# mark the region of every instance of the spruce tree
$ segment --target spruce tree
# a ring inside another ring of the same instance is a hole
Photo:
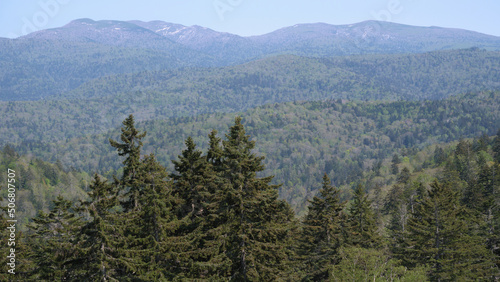
[[[208,173],[212,173],[207,168],[208,165],[206,157],[203,157],[201,151],[197,150],[192,138],[189,136],[185,142],[186,149],[182,151],[182,155],[178,156],[179,160],[173,160],[175,172],[169,175],[174,181],[174,193],[184,201],[180,207],[179,216],[183,217],[189,214],[192,216],[202,216],[206,211],[206,207],[210,191],[207,187],[211,186],[206,182],[210,179]]]
[[[220,163],[216,169],[219,187],[214,194],[209,207],[211,211],[209,218],[211,225],[207,232],[212,239],[207,245],[219,248],[219,254],[210,261],[218,265],[218,270],[221,275],[236,281],[254,281],[259,280],[270,281],[279,279],[286,269],[289,252],[289,227],[293,220],[293,213],[287,203],[278,199],[277,189],[280,185],[270,185],[273,176],[258,178],[255,174],[264,170],[263,157],[259,157],[252,153],[255,144],[246,133],[238,116],[222,144],[222,155],[208,158],[214,160],[220,159]],[[212,153],[219,148],[215,142],[209,151]],[[216,141],[214,137],[210,141]]]
[[[493,155],[495,160],[497,164],[500,163],[500,129],[499,129],[493,141],[492,149],[493,151]]]
[[[391,170],[392,174],[397,175],[399,173],[399,169],[398,165],[401,161],[398,155],[396,154],[394,154],[392,160],[391,166]]]
[[[470,232],[468,214],[464,207],[460,205],[458,193],[452,190],[450,185],[440,183],[436,181],[431,184],[431,189],[428,195],[417,208],[415,213],[408,221],[408,236],[404,244],[405,252],[400,254],[400,258],[410,267],[429,264],[431,268],[429,275],[431,280],[444,280],[473,279],[486,280],[490,278],[493,265],[491,261],[491,256],[484,246],[481,238]]]
[[[201,278],[216,277],[220,275],[220,267],[217,233],[213,227],[219,224],[210,220],[215,214],[211,212],[217,208],[210,205],[216,189],[220,188],[220,179],[214,169],[220,169],[221,157],[220,139],[216,137],[216,131],[211,131],[210,138],[209,151],[205,157],[201,151],[197,150],[192,138],[188,137],[185,142],[186,149],[178,156],[178,160],[173,160],[175,172],[170,175],[173,181],[173,192],[179,200],[176,210],[180,225],[175,233],[177,259],[178,265],[187,271],[178,274],[177,278]]]
[[[217,137],[217,130],[212,130],[209,135],[209,148],[206,155],[207,162],[212,165],[214,171],[218,172],[221,171],[222,167],[222,162],[223,150],[221,144],[221,138]]]
[[[397,183],[404,184],[406,184],[409,180],[411,176],[411,174],[410,170],[406,167],[404,167],[401,171],[397,178]]]
[[[368,200],[368,196],[365,192],[363,186],[359,185],[355,189],[353,199],[348,211],[346,241],[347,244],[355,246],[359,246],[365,248],[374,248],[379,246],[381,242],[381,239],[377,232],[377,228],[374,214],[370,206],[372,202]]]
[[[302,232],[299,240],[300,244],[300,248],[299,253],[305,262],[304,266],[308,274],[306,278],[314,281],[325,280],[329,275],[329,269],[339,261],[338,250],[343,242],[342,233],[341,216],[344,205],[340,200],[338,189],[331,185],[331,182],[326,173],[323,177],[322,187],[310,203],[306,217],[303,223]]]
[[[136,209],[138,208],[138,203],[137,199],[139,196],[140,191],[138,190],[138,186],[134,183],[136,179],[138,170],[140,163],[140,155],[143,144],[141,140],[146,136],[146,132],[139,132],[135,127],[135,123],[133,115],[129,115],[123,122],[123,126],[121,129],[122,133],[120,137],[122,143],[109,139],[111,146],[117,149],[119,156],[125,156],[123,174],[119,182],[123,195],[122,205],[126,211]]]
[[[32,222],[28,226],[32,233],[29,242],[29,247],[31,250],[31,259],[35,267],[30,275],[32,279],[43,280],[72,280],[71,273],[67,268],[68,262],[76,259],[77,249],[75,248],[77,235],[83,223],[82,219],[73,209],[73,203],[65,199],[60,195],[53,201],[54,206],[49,213],[39,212]]]
[[[142,160],[138,170],[135,185],[140,186],[140,193],[138,199],[139,205],[141,208],[127,213],[127,217],[129,221],[125,230],[129,234],[127,242],[128,247],[125,255],[131,259],[130,266],[134,265],[134,276],[145,281],[154,281],[170,279],[174,276],[176,272],[172,257],[173,253],[171,240],[177,229],[180,224],[175,215],[174,206],[177,201],[172,195],[172,190],[171,185],[167,178],[167,173],[164,167],[157,162],[155,156],[152,154],[147,156]]]
[[[95,174],[88,193],[89,200],[81,202],[81,211],[87,214],[91,218],[82,228],[77,239],[77,258],[67,264],[73,277],[79,281],[119,281],[125,277],[125,268],[120,250],[124,246],[119,243],[125,235],[122,228],[125,224],[127,219],[122,217],[120,213],[116,210],[119,204],[117,198],[116,186],[108,183]]]

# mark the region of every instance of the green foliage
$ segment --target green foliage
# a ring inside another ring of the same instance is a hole
[[[355,188],[352,201],[348,209],[347,225],[346,228],[347,230],[345,239],[347,244],[367,248],[375,248],[380,247],[381,239],[377,232],[377,227],[374,214],[371,208],[371,202],[368,198],[368,196],[365,192],[363,186],[359,185]]]
[[[63,198],[62,196],[58,196],[54,202],[54,206],[49,213],[45,213],[41,210],[28,226],[30,230],[30,237],[28,241],[31,253],[30,258],[35,266],[30,276],[32,279],[41,280],[65,280],[72,279],[70,272],[67,266],[69,262],[79,258],[76,246],[78,244],[77,235],[83,224],[83,219],[73,211],[74,207],[72,202]]]
[[[63,40],[39,40],[26,38],[13,40],[0,40],[0,77],[2,82],[0,86],[0,99],[4,101],[42,100],[54,96],[62,95],[84,83],[100,77],[112,75],[150,70],[160,70],[184,67],[194,64],[204,66],[213,64],[208,56],[201,54],[193,55],[193,51],[185,49],[180,52],[174,53],[170,50],[152,50],[148,48],[133,48],[121,46],[113,46],[92,41],[83,41],[79,38],[73,41]],[[180,60],[177,56],[188,55],[190,52],[191,56],[187,56]]]
[[[400,264],[400,261],[396,260],[379,250],[356,247],[344,247],[339,250],[341,261],[338,265],[331,267],[331,274],[328,278],[328,281],[428,281],[426,274],[426,268],[422,266],[421,267],[410,270]]]
[[[59,195],[71,201],[74,201],[85,198],[85,184],[90,178],[86,173],[73,170],[67,170],[59,164],[52,164],[30,156],[21,156],[9,146],[6,146],[3,151],[0,151],[0,170],[5,172],[9,169],[15,170],[16,203],[16,216],[19,230],[26,231],[26,225],[31,217],[36,216],[37,211],[41,210],[47,213],[54,208],[54,201]],[[0,176],[1,183],[7,183],[7,173],[2,173]],[[5,199],[8,193],[6,189],[2,189],[0,195]]]
[[[333,101],[275,104],[261,107],[245,112],[244,119],[247,132],[259,141],[260,146],[256,150],[267,158],[262,161],[266,168],[263,173],[275,175],[273,183],[284,183],[279,189],[280,197],[287,200],[301,216],[306,212],[306,198],[312,197],[321,185],[314,179],[320,179],[325,171],[341,192],[342,199],[347,199],[350,194],[341,187],[355,181],[367,174],[366,165],[372,164],[392,155],[402,148],[408,147],[416,150],[437,142],[449,142],[464,137],[474,137],[484,132],[493,135],[500,126],[496,113],[500,99],[498,91],[455,96],[446,100],[417,102],[351,102]],[[234,119],[235,114],[214,114],[145,122],[141,124],[149,134],[143,140],[145,153],[155,153],[159,162],[170,170],[175,166],[171,162],[183,148],[185,139],[190,135],[199,149],[204,150],[209,146],[204,140],[213,128],[222,132]],[[103,174],[120,170],[118,156],[106,144],[108,139],[121,133],[118,129],[104,134],[75,139],[55,144],[45,144],[41,147],[33,146],[31,151],[54,163],[57,157],[64,165],[82,169],[89,172],[98,171]],[[384,175],[390,165],[382,162],[379,174]]]
[[[111,146],[117,149],[119,156],[127,156],[123,162],[124,167],[122,176],[119,182],[123,195],[124,201],[121,205],[128,211],[140,209],[138,199],[141,192],[141,186],[136,184],[137,178],[137,174],[139,169],[141,149],[143,145],[141,140],[146,136],[146,132],[140,133],[135,127],[133,114],[124,120],[122,130],[121,128],[122,133],[120,138],[123,143],[118,143],[110,138],[109,142]]]
[[[123,270],[123,260],[120,260],[121,254],[119,248],[119,244],[123,239],[123,230],[127,219],[122,217],[113,210],[118,204],[118,200],[116,196],[116,187],[104,181],[96,174],[95,174],[88,192],[89,200],[81,203],[82,211],[90,216],[91,220],[85,223],[78,235],[77,241],[78,255],[78,259],[74,260],[69,263],[69,268],[74,278],[81,281],[89,280],[96,281],[117,281],[124,275]]]
[[[500,129],[499,129],[495,138],[494,139],[492,148],[493,150],[494,157],[497,163],[500,163]]]
[[[71,71],[61,70],[64,76],[75,82],[75,86],[53,86],[59,90],[49,91],[51,86],[42,87],[36,83],[27,83],[22,79],[4,79],[4,81],[23,84],[12,86],[2,83],[5,88],[30,87],[19,91],[31,95],[45,91],[51,93],[65,92],[62,96],[34,101],[0,103],[0,117],[4,122],[0,128],[0,142],[18,145],[24,142],[23,148],[102,132],[119,127],[122,120],[132,111],[139,121],[194,116],[205,113],[245,111],[262,105],[295,101],[315,101],[328,99],[412,101],[429,99],[433,100],[442,99],[459,94],[489,90],[498,90],[500,55],[496,52],[489,52],[478,50],[456,50],[421,54],[362,56],[318,59],[289,56],[272,57],[240,65],[221,68],[186,68],[174,70],[139,72],[151,60],[150,65],[160,64],[159,70],[166,68],[168,60],[148,56],[147,60],[138,55],[139,63],[134,62],[123,66],[128,60],[118,60],[116,68],[129,73],[122,75],[110,75],[119,71],[105,71],[110,67],[97,56],[89,55],[89,66],[99,68],[99,72],[86,71],[86,76],[75,74],[81,67],[71,65],[63,60],[59,63],[71,66]],[[45,76],[36,80],[40,83],[67,83],[66,79],[46,71],[37,71],[30,67],[27,77]],[[399,114],[384,116],[384,122],[393,122],[398,119]],[[19,76],[19,73],[6,66],[7,75]],[[446,116],[449,111],[442,106],[438,114]],[[458,126],[463,127],[467,122],[467,115],[463,114],[463,122]],[[70,62],[86,56],[81,55],[71,57]],[[88,76],[101,78],[88,81]],[[463,110],[467,112],[470,106],[466,105]],[[102,54],[98,52],[102,57],[113,52]]]
[[[457,192],[452,190],[451,185],[432,182],[428,197],[423,198],[422,204],[418,206],[416,212],[408,220],[408,232],[403,254],[401,252],[401,258],[407,266],[430,265],[429,277],[433,280],[455,280],[459,278],[476,279],[483,280],[491,277],[492,265],[491,255],[486,249],[480,237],[469,231],[473,222],[459,202],[459,196]]]
[[[265,170],[261,160],[265,158],[256,156],[252,151],[255,145],[255,141],[250,141],[250,136],[246,134],[240,117],[236,117],[234,124],[226,135],[226,140],[222,140],[222,161],[218,170],[221,181],[222,187],[216,191],[212,202],[214,215],[218,216],[218,222],[211,228],[224,231],[219,236],[225,237],[226,252],[231,264],[230,269],[230,278],[241,281],[270,280],[276,280],[286,268],[285,262],[288,258],[286,245],[289,239],[289,227],[293,220],[293,214],[287,203],[278,199],[277,189],[278,185],[270,185],[273,176],[257,178],[256,173]]]
[[[323,176],[323,184],[317,195],[309,203],[308,212],[302,224],[302,232],[298,241],[299,245],[299,254],[304,262],[304,269],[307,274],[306,278],[313,281],[324,280],[330,276],[329,271],[330,265],[337,264],[340,260],[338,249],[343,245],[344,241],[345,216],[342,212],[345,203],[341,203],[338,189],[332,186],[330,180],[326,174]]]
[[[441,145],[445,166],[438,163],[425,170],[414,170],[415,166],[434,162],[436,146],[420,151],[411,149],[401,150],[405,166],[396,180],[386,167],[392,163],[391,154],[379,162],[384,169],[377,177],[372,170],[356,182],[368,184],[389,177],[386,187],[379,183],[371,195],[358,183],[347,206],[341,199],[341,190],[334,187],[325,173],[320,191],[309,203],[308,212],[301,225],[297,224],[289,205],[278,197],[278,185],[271,183],[273,176],[265,176],[264,157],[255,153],[255,144],[245,130],[241,117],[236,117],[224,139],[217,137],[216,130],[209,133],[207,154],[197,149],[193,138],[189,137],[184,142],[185,148],[174,162],[175,171],[169,174],[153,154],[142,155],[142,139],[148,140],[136,127],[132,115],[123,122],[121,143],[110,142],[124,158],[122,178],[109,182],[95,174],[86,198],[75,205],[62,197],[57,198],[48,213],[40,211],[30,225],[29,240],[19,237],[19,250],[27,256],[21,259],[24,274],[38,280],[109,281],[206,280],[262,281],[319,281],[344,279],[385,281],[464,280],[489,280],[498,275],[498,233],[500,213],[498,209],[499,165],[494,160],[490,138],[483,135],[473,141],[463,140],[451,145]],[[3,151],[5,162],[11,165],[23,159],[7,146]],[[43,173],[43,178],[59,179],[60,163]],[[432,177],[448,180],[442,182],[434,181],[426,188]],[[388,235],[388,246],[381,235]],[[394,184],[387,193],[388,184]]]

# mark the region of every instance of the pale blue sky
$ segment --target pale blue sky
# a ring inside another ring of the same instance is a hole
[[[198,25],[245,36],[264,34],[286,26],[290,26],[299,23],[310,23],[323,22],[331,24],[349,24],[367,20],[384,20],[411,25],[451,27],[472,30],[493,35],[500,36],[500,0],[482,0],[478,1],[464,0],[318,0],[170,0],[146,0],[142,1],[116,0],[0,0],[0,37],[16,37],[36,30],[62,26],[75,19],[81,18],[123,20],[159,20],[186,25]]]

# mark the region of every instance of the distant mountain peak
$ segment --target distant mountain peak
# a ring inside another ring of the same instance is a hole
[[[191,55],[196,54],[210,57],[221,65],[247,62],[247,61],[278,54],[290,54],[303,56],[324,57],[363,54],[421,53],[435,50],[456,49],[476,47],[492,50],[500,50],[500,38],[466,30],[435,27],[421,27],[389,22],[370,20],[352,24],[334,25],[321,22],[315,23],[301,23],[261,35],[244,37],[226,32],[220,32],[197,25],[188,26],[156,20],[147,22],[137,20],[129,21],[102,20],[96,21],[86,18],[75,20],[62,27],[35,32],[24,37],[26,38],[65,41],[90,42],[125,47],[141,48],[168,51],[186,49],[177,54],[183,54],[187,49]]]

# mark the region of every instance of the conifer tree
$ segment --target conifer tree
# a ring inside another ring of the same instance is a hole
[[[271,185],[272,176],[257,178],[256,173],[265,169],[262,163],[263,157],[259,157],[252,153],[255,144],[246,133],[239,117],[237,117],[234,124],[226,136],[227,140],[222,141],[222,155],[215,155],[218,148],[217,140],[213,134],[211,140],[212,148],[208,151],[213,155],[208,158],[215,161],[220,157],[221,162],[217,169],[219,171],[217,180],[219,187],[212,198],[210,207],[211,211],[210,220],[211,226],[207,232],[213,240],[209,242],[209,246],[219,248],[219,254],[212,261],[218,265],[221,275],[236,281],[252,281],[261,280],[270,281],[278,279],[285,270],[288,257],[289,226],[293,219],[293,214],[288,204],[278,198],[277,189],[279,185]]]
[[[29,247],[31,250],[31,259],[35,267],[31,274],[31,278],[41,280],[67,280],[72,278],[70,273],[67,268],[67,263],[76,258],[76,237],[83,223],[81,217],[77,215],[73,208],[73,203],[59,195],[54,202],[54,207],[49,213],[39,212],[28,227],[32,232],[29,242]]]
[[[493,141],[492,149],[493,151],[493,155],[495,160],[497,164],[500,163],[500,129],[499,129],[496,136],[495,137]]]
[[[404,167],[401,171],[397,178],[397,182],[401,184],[406,184],[409,180],[411,176],[410,170],[406,167]]]
[[[428,264],[432,267],[428,276],[433,280],[444,280],[473,279],[486,280],[491,278],[493,267],[491,256],[483,245],[481,238],[471,233],[467,221],[467,211],[460,205],[458,193],[453,191],[449,185],[433,182],[431,186],[428,197],[424,198],[421,204],[417,208],[416,212],[408,221],[408,235],[405,245],[405,252],[400,254],[400,258],[409,266],[415,266]]]
[[[207,167],[208,165],[206,157],[203,157],[201,151],[197,150],[192,138],[188,137],[185,143],[186,145],[186,149],[182,151],[182,155],[178,156],[179,160],[173,160],[174,168],[176,172],[169,175],[174,181],[174,192],[184,201],[180,208],[180,212],[179,216],[183,217],[189,214],[193,216],[202,216],[206,211],[206,207],[210,191],[208,190],[209,184],[207,182],[210,172]]]
[[[120,281],[125,275],[125,267],[123,263],[123,259],[119,249],[125,247],[118,244],[124,236],[122,227],[125,226],[126,220],[115,210],[119,205],[116,194],[116,186],[108,183],[95,174],[88,193],[89,200],[81,202],[81,210],[89,215],[91,220],[84,225],[77,239],[77,259],[68,263],[70,269],[73,277],[77,280],[82,281]]]
[[[396,154],[394,154],[392,160],[391,166],[391,170],[392,174],[397,175],[399,173],[399,169],[398,165],[401,161],[398,155]]]
[[[341,222],[341,215],[344,204],[340,202],[339,193],[338,189],[331,185],[330,179],[325,172],[323,179],[322,187],[310,203],[307,216],[303,222],[303,229],[300,240],[300,254],[305,261],[305,265],[308,279],[315,281],[328,279],[328,271],[331,265],[338,263],[338,250],[343,241]]]
[[[446,160],[446,155],[442,147],[436,147],[433,158],[436,165],[439,165]]]
[[[207,162],[212,165],[214,171],[219,172],[222,168],[221,166],[222,162],[223,150],[221,144],[221,138],[217,137],[217,130],[212,130],[209,135],[209,148],[206,155]]]
[[[479,170],[477,180],[477,182],[466,190],[467,193],[464,198],[464,202],[477,213],[477,221],[481,223],[480,233],[483,238],[486,238],[486,247],[494,254],[497,266],[500,267],[500,200],[498,195],[500,194],[500,166],[494,163],[491,167],[487,164],[483,164]]]
[[[123,174],[119,182],[123,195],[122,205],[126,211],[139,208],[137,199],[139,196],[140,191],[138,190],[138,186],[134,183],[136,179],[139,166],[140,166],[140,155],[143,144],[141,140],[146,136],[146,132],[139,132],[135,127],[135,123],[133,115],[129,115],[123,122],[123,126],[121,129],[122,133],[120,137],[122,143],[109,139],[111,146],[117,149],[119,156],[125,156]]]
[[[381,242],[381,238],[377,233],[377,228],[374,214],[370,206],[372,202],[368,200],[368,196],[361,185],[358,185],[354,191],[353,199],[348,211],[347,234],[346,241],[349,245],[358,246],[365,248],[374,248],[379,246]]]
[[[175,232],[179,225],[174,212],[174,207],[176,200],[172,195],[171,185],[167,180],[167,173],[164,167],[157,162],[153,154],[147,156],[142,160],[137,173],[137,177],[135,185],[141,186],[138,201],[141,208],[126,214],[129,221],[125,231],[130,234],[127,242],[128,248],[126,252],[127,256],[131,258],[131,265],[135,265],[135,276],[146,281],[156,281],[170,279],[174,276],[175,271],[175,267],[172,262],[171,237]]]
[[[175,172],[170,175],[173,180],[173,192],[179,200],[177,207],[177,214],[180,225],[175,233],[176,243],[177,261],[186,271],[179,273],[178,278],[206,278],[220,275],[217,232],[212,228],[218,224],[208,219],[215,217],[211,210],[210,203],[213,197],[215,190],[219,188],[220,178],[214,170],[216,166],[220,170],[222,151],[220,144],[220,138],[216,138],[216,130],[209,135],[210,141],[208,153],[205,157],[197,148],[190,136],[185,142],[186,149],[178,156],[179,160],[173,160]]]
[[[394,252],[405,235],[407,219],[409,215],[408,206],[406,200],[404,196],[404,192],[403,187],[399,184],[395,184],[389,192],[386,198],[386,201],[384,205],[384,210],[390,215],[390,219],[389,223],[387,227],[390,238],[391,246]]]

